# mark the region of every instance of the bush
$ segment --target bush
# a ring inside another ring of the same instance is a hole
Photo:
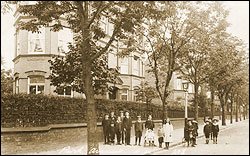
[[[87,107],[86,100],[82,98],[76,98],[64,97],[48,95],[39,95],[17,94],[6,94],[1,96],[1,127],[30,127],[45,126],[49,124],[76,123],[82,123],[86,122]],[[109,113],[114,110],[115,114],[119,114],[120,109],[121,110],[130,112],[130,116],[135,120],[137,115],[141,115],[143,120],[147,118],[148,113],[152,114],[154,119],[161,119],[162,111],[162,107],[150,103],[152,109],[148,110],[147,104],[143,103],[136,102],[122,101],[103,99],[96,99],[97,120],[101,121],[105,113]],[[184,113],[184,106],[175,105],[168,105],[168,111],[172,113],[170,117],[175,117],[175,112],[178,111],[177,114]]]

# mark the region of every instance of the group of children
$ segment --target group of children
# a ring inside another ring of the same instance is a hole
[[[106,114],[102,122],[104,135],[104,144],[115,144],[115,135],[117,139],[117,145],[125,144],[126,145],[130,145],[130,141],[132,125],[132,120],[127,111],[124,117],[123,112],[124,111],[120,111],[120,116],[115,116],[114,112],[111,112],[110,115]],[[169,119],[165,119],[160,127],[157,132],[158,136],[159,147],[162,148],[162,145],[165,141],[165,149],[169,149],[169,143],[172,142],[173,125],[171,123]],[[193,148],[196,144],[196,138],[198,135],[198,122],[194,120],[188,120],[188,121],[184,129],[184,133],[185,143],[186,141],[189,147],[190,143]],[[217,119],[209,119],[205,122],[206,124],[203,129],[205,135],[207,145],[209,142],[209,137],[211,137],[211,141],[213,138],[213,143],[217,145],[217,139],[219,130],[218,121]],[[151,115],[149,115],[145,123],[145,127],[144,146],[148,145],[151,146],[156,146],[154,142],[155,136],[154,130],[155,126]],[[134,127],[135,129],[135,145],[141,145],[141,141],[142,135],[144,129],[142,119],[141,121],[141,116],[137,116],[137,120]]]
[[[124,144],[124,140],[126,145],[130,145],[130,136],[132,125],[132,120],[128,112],[125,113],[125,117],[122,110],[120,113],[120,114],[121,115],[116,117],[113,111],[110,113],[110,117],[107,113],[105,116],[102,122],[104,137],[104,144],[114,144],[115,142],[115,135],[117,139],[117,145],[121,145],[121,142],[122,140],[122,144]]]
[[[213,121],[210,117],[208,120],[207,119],[205,123],[207,124],[205,125],[203,131],[205,135],[206,140],[206,144],[209,144],[209,139],[210,137],[212,141],[213,139],[213,143],[216,144],[217,144],[217,140],[219,131],[219,128],[218,119],[213,119]]]
[[[115,142],[115,135],[117,139],[117,145],[126,144],[124,145],[130,145],[130,140],[132,124],[132,121],[129,115],[129,111],[125,113],[125,117],[123,114],[123,111],[120,111],[120,116],[116,117],[113,111],[109,114],[111,115],[106,114],[102,122],[103,129],[104,135],[104,144],[114,144]],[[162,143],[165,142],[166,149],[170,148],[169,147],[169,143],[172,142],[172,137],[173,127],[169,119],[167,119],[163,121],[163,125],[158,129],[158,135],[159,147],[162,148]],[[156,146],[154,142],[155,138],[155,135],[154,130],[155,126],[151,115],[149,115],[148,118],[145,123],[145,127],[144,146]],[[142,135],[144,129],[142,119],[141,121],[141,116],[137,116],[137,120],[134,127],[135,133],[135,145],[141,145],[141,141]],[[125,139],[125,143],[124,142]]]

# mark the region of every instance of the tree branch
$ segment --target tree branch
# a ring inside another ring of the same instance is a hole
[[[116,35],[119,31],[120,27],[121,28],[123,21],[121,20],[113,32],[112,35],[109,40],[105,47],[103,49],[97,53],[92,57],[91,58],[92,61],[99,57],[106,52],[114,40]]]

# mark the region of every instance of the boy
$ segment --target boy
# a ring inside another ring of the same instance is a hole
[[[215,119],[214,118],[212,127],[213,139],[213,143],[216,144],[217,144],[217,140],[219,129],[218,121],[219,120]]]
[[[143,128],[143,124],[141,120],[141,116],[138,116],[138,119],[135,124],[135,139],[136,137],[135,145],[137,145],[137,141],[138,139],[139,141],[139,145],[138,143],[139,147],[140,145],[142,134]]]
[[[102,122],[104,137],[104,144],[109,144],[110,140],[109,142],[109,127],[110,123],[109,116],[110,115],[106,114]]]
[[[162,148],[163,139],[164,139],[163,125],[161,125],[158,130],[158,137],[159,147]]]
[[[110,136],[110,140],[112,145],[113,144],[114,146],[115,132],[115,124],[116,120],[115,119],[114,113],[112,110],[110,117],[110,131],[109,129],[110,135],[109,133]]]
[[[196,138],[198,135],[198,122],[195,120],[193,120],[192,123],[194,128],[193,133],[193,137],[194,145],[198,145],[196,143]]]
[[[129,117],[129,112],[126,112],[125,114],[125,118],[123,120],[123,126],[125,133],[125,145],[130,145],[131,130],[132,124],[132,120],[130,116]]]
[[[115,131],[117,138],[117,145],[121,145],[120,140],[121,140],[121,136],[122,126],[121,118],[122,117],[118,116],[115,124]]]
[[[207,119],[206,124],[204,127],[203,131],[205,135],[206,140],[206,144],[210,143],[209,142],[209,138],[210,134],[211,131],[209,123],[210,125],[210,123]]]
[[[124,115],[123,111],[120,111],[120,115],[122,124],[122,128],[121,135],[122,144],[124,144],[125,137],[125,133],[123,124],[123,120],[125,116]]]

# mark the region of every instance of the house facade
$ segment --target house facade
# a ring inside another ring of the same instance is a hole
[[[31,19],[29,17],[19,14],[18,9],[19,5],[31,5],[35,3],[35,1],[22,1],[16,7],[16,11],[14,15],[15,19],[14,27],[16,27],[15,40],[15,53],[13,61],[14,63],[14,78],[13,89],[14,93],[41,94],[50,94],[64,96],[84,96],[82,94],[72,91],[70,86],[64,88],[61,92],[57,93],[54,92],[56,87],[50,85],[50,81],[48,78],[50,74],[50,65],[48,61],[54,56],[64,56],[63,52],[68,52],[67,42],[73,42],[73,34],[70,29],[65,28],[57,32],[50,31],[50,28],[45,27],[40,29],[41,33],[34,33],[24,30],[19,30],[17,27],[17,23],[21,20],[23,21]],[[116,89],[111,93],[106,93],[102,98],[130,101],[136,101],[136,90],[144,80],[144,62],[145,58],[143,54],[138,52],[132,52],[128,57],[121,58],[116,55],[118,51],[124,48],[119,42],[115,42],[111,45],[112,51],[108,53],[108,64],[109,68],[119,68],[121,84],[108,84]],[[102,27],[108,36],[112,33],[113,25],[106,19],[102,19]],[[102,42],[105,43],[108,38],[104,38]]]

